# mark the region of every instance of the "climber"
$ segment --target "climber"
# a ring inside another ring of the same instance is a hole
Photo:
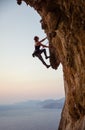
[[[34,58],[35,56],[39,58],[44,65],[48,68],[51,66],[49,65],[47,65],[41,55],[43,52],[44,54],[46,59],[50,58],[50,56],[47,56],[46,49],[43,47],[45,47],[49,48],[50,47],[42,44],[42,43],[47,37],[43,39],[40,41],[39,42],[39,37],[37,36],[34,37],[35,45],[35,49],[32,55]],[[40,49],[41,45],[43,48],[44,49]]]

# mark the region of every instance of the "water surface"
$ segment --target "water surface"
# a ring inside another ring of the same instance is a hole
[[[27,109],[16,109],[4,110],[0,110],[0,130],[57,130],[59,124],[61,109],[47,109],[37,108],[39,109],[33,108],[35,109],[31,108],[33,109],[29,108],[25,108]]]

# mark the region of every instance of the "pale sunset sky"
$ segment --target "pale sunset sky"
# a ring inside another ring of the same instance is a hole
[[[21,6],[17,5],[17,4],[16,0],[0,0],[0,104],[7,104],[24,101],[32,99],[42,99],[40,100],[49,99],[58,99],[64,97],[64,92],[63,77],[62,66],[59,67],[58,70],[54,70],[51,68],[47,69],[37,58],[32,58],[32,54],[34,50],[34,41],[33,39],[35,35],[38,35],[41,39],[45,37],[46,35],[42,29],[41,28],[40,22],[39,22],[41,18],[40,17],[34,9],[28,6],[27,6],[23,1]],[[49,65],[49,60],[45,60],[46,61]],[[49,41],[45,41],[43,43],[45,44]],[[47,48],[48,54],[49,56],[49,51]]]

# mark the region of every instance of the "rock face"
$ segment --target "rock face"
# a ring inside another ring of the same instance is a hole
[[[65,97],[65,104],[62,112],[61,119],[59,127],[59,130],[85,130],[85,0],[23,0],[27,3],[26,4],[31,6],[32,7],[39,13],[42,18],[40,22],[42,27],[47,35],[50,45],[50,49],[49,49],[51,57],[50,60],[51,65],[53,69],[57,69],[57,68],[61,62],[63,69],[64,77]],[[22,0],[17,0],[19,5],[20,3],[21,5]]]

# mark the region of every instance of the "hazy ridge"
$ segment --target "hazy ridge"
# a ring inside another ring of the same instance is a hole
[[[30,100],[26,101],[13,104],[9,105],[0,105],[0,110],[14,109],[27,108],[42,108],[55,109],[62,109],[64,104],[65,98],[63,98],[56,100],[52,99],[42,100],[44,101],[38,100]]]

